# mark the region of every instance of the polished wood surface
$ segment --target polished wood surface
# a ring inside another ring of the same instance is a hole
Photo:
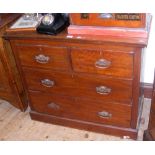
[[[108,35],[104,36],[92,35],[69,35],[66,30],[62,31],[62,32],[55,36],[44,34],[39,34],[35,31],[26,32],[18,31],[14,32],[10,32],[10,29],[7,29],[7,31],[4,36],[5,39],[19,39],[21,43],[22,41],[24,44],[26,37],[31,43],[35,43],[36,41],[40,44],[44,43],[45,42],[49,40],[51,41],[50,44],[54,44],[51,42],[55,41],[53,42],[57,41],[60,47],[61,45],[66,46],[68,45],[77,46],[77,43],[80,43],[81,46],[85,46],[83,45],[88,44],[90,49],[94,42],[96,46],[97,44],[99,48],[100,47],[103,45],[109,45],[109,43],[113,43],[110,46],[112,47],[120,45],[124,45],[122,46],[133,48],[130,46],[137,47],[142,47],[140,48],[147,46],[148,40],[148,36],[147,38],[137,37],[139,36],[135,37],[133,35],[129,37],[121,37],[121,35],[119,36]],[[63,43],[63,44],[59,42],[62,41]],[[30,38],[33,40],[29,40]],[[40,42],[41,39],[41,43]]]
[[[111,76],[126,78],[132,78],[133,74],[133,53],[135,53],[131,51],[127,52],[129,53],[123,52],[123,48],[120,46],[119,48],[118,46],[118,51],[112,50],[112,49],[109,51],[105,49],[104,50],[100,49],[95,50],[87,49],[79,49],[73,48],[71,52],[72,61],[73,65],[73,70],[76,72],[85,72],[97,74],[101,74]],[[96,64],[96,63],[101,60],[104,60],[109,62],[110,64],[104,67],[101,66]],[[118,56],[119,54],[119,58]]]
[[[105,17],[105,19],[100,17],[101,13],[88,13],[88,18],[81,18],[82,14],[80,13],[72,13],[71,12],[70,17],[71,24],[76,25],[81,25],[88,26],[86,25],[90,26],[88,25],[95,26],[106,26],[111,27],[109,26],[122,27],[127,27],[138,28],[136,27],[140,28],[144,28],[145,27],[146,15],[144,14],[136,14],[139,16],[140,20],[118,20],[114,18],[116,18],[114,13],[111,15],[114,17],[106,19]]]
[[[9,45],[2,39],[2,35],[4,34],[6,29],[11,22],[16,19],[21,15],[19,14],[0,14],[1,18],[0,31],[0,98],[8,101],[17,108],[21,109],[23,112],[27,107],[27,102],[24,94],[24,90],[22,85],[20,81],[19,74],[15,63],[13,54],[9,52]],[[6,48],[7,45],[7,50]]]
[[[52,47],[48,44],[43,44],[42,46],[38,46],[38,45],[37,41],[36,44],[32,44],[32,45],[28,42],[26,42],[23,44],[19,42],[16,43],[18,44],[17,49],[16,49],[19,55],[19,57],[21,61],[21,65],[26,66],[35,67],[50,68],[62,70],[68,70],[70,69],[70,65],[68,61],[68,53],[67,48],[63,47]],[[43,62],[40,60],[39,62],[39,56],[41,56],[46,59],[47,57],[47,61]]]
[[[4,67],[1,61],[0,62],[0,76],[1,74],[0,79],[0,91],[6,91],[10,92],[11,91],[9,85],[9,83],[6,71],[5,72]]]
[[[91,36],[69,36],[65,31],[56,36],[38,34],[35,32],[10,32],[8,30],[4,37],[11,45],[12,51],[15,57],[16,63],[22,78],[23,84],[28,94],[29,103],[31,110],[31,117],[36,120],[73,127],[111,134],[115,134],[120,136],[125,135],[135,139],[137,135],[138,116],[140,115],[139,106],[142,104],[141,99],[140,87],[141,55],[142,48],[147,45],[147,38],[135,38],[137,37],[128,38],[109,36],[105,37]],[[38,65],[34,58],[36,55],[40,54],[45,55],[38,58],[43,62]],[[44,63],[47,59],[48,55],[54,58],[53,63]],[[97,117],[96,112],[103,117],[109,117],[114,116],[110,119]],[[59,106],[63,108],[64,112],[53,112],[59,109]],[[56,104],[59,102],[60,105]],[[25,52],[27,56],[24,55]]]
[[[73,73],[74,74],[63,72],[55,72],[51,70],[46,70],[23,68],[23,70],[28,89],[31,90],[41,91],[53,93],[64,94],[72,96],[79,96],[85,98],[97,99],[103,101],[111,101],[120,102],[124,104],[131,104],[132,102],[132,81],[128,80],[116,79],[100,76],[87,75],[83,74],[79,74]],[[101,94],[96,91],[96,87],[104,86],[111,89],[111,92],[107,94]],[[42,83],[42,80],[46,80],[44,79],[49,79],[49,80],[54,82],[54,86],[47,86]]]
[[[138,30],[140,31],[135,31],[135,29],[127,28],[122,29],[121,27],[116,27],[118,28],[113,27],[109,27],[95,26],[82,26],[74,25],[70,25],[67,29],[68,34],[71,35],[93,35],[95,34],[97,36],[103,36],[101,37],[106,36],[104,37],[109,36],[120,36],[124,38],[124,37],[128,37],[129,38],[133,36],[140,38],[148,38],[148,33],[146,28],[140,29]]]
[[[44,113],[56,116],[67,118],[84,121],[99,123],[101,123],[109,125],[121,126],[126,127],[130,127],[131,111],[131,106],[102,102],[97,102],[90,100],[78,98],[73,98],[65,96],[62,96],[54,94],[50,94],[39,92],[30,92],[30,100],[32,104],[33,110],[40,113]],[[107,117],[103,117],[99,115],[100,114],[98,113],[103,111],[107,112],[112,116]]]

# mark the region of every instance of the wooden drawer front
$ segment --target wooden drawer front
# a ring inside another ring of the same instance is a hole
[[[25,68],[24,67],[24,72],[29,91],[30,90],[35,90],[48,92],[55,93],[67,94],[71,96],[79,96],[84,98],[88,98],[96,100],[96,99],[100,101],[101,100],[108,101],[108,102],[112,101],[116,102],[120,102],[124,104],[131,104],[132,92],[132,81],[114,79],[105,77],[97,76],[89,76],[74,74],[59,72],[54,72],[50,70],[31,69]],[[44,83],[49,83],[49,86],[45,86],[47,85]],[[50,81],[52,81],[51,83],[50,85]]]
[[[133,72],[133,53],[121,52],[104,51],[94,50],[73,48],[71,54],[73,67],[74,71],[78,72],[93,73],[101,74],[106,75],[119,77],[128,78],[132,78]]]
[[[80,120],[92,122],[105,124],[109,125],[113,125],[126,127],[130,127],[131,111],[131,107],[129,106],[118,104],[97,102],[93,102],[90,100],[83,100],[76,98],[72,98],[64,96],[58,96],[54,94],[46,94],[38,92],[31,92],[30,94],[30,98],[32,109],[33,110],[38,112],[67,118]]]
[[[63,70],[68,70],[70,69],[70,65],[68,59],[68,53],[66,48],[60,47],[47,46],[43,45],[39,46],[35,45],[18,45],[17,47],[19,55],[20,60],[22,65],[27,66],[38,67],[49,68]]]
[[[71,91],[71,87],[74,87],[75,85],[74,79],[73,79],[71,74],[63,72],[55,72],[51,70],[35,69],[23,68],[23,69],[25,76],[26,82],[29,90],[33,90],[44,91],[54,93],[52,92],[59,93],[65,93],[63,94],[70,93]]]
[[[131,104],[132,98],[132,80],[126,80],[111,78],[104,76],[88,75],[76,74],[74,77],[77,85],[77,89],[78,93],[77,94],[82,97],[82,96],[85,97],[93,99],[108,101],[119,102],[126,104]]]

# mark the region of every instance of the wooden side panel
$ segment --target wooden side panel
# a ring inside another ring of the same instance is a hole
[[[132,114],[132,120],[131,124],[132,128],[136,128],[139,122],[138,121],[138,116],[140,113],[139,109],[142,103],[141,99],[143,94],[140,93],[141,89],[140,91],[141,87],[140,82],[141,66],[141,49],[137,48],[134,56],[134,76],[132,90],[133,88],[133,96],[132,101],[133,99]]]
[[[7,75],[3,65],[0,59],[0,91],[9,92],[10,92],[10,89]]]
[[[4,34],[6,29],[11,23],[12,22],[20,16],[20,14],[12,14],[6,13],[8,14],[2,14],[0,15],[1,19],[0,30],[0,98],[4,99],[8,101],[14,106],[23,111],[27,108],[27,102],[25,98],[24,97],[23,89],[21,89],[20,90],[18,86],[20,85],[20,88],[23,86],[21,85],[18,73],[14,59],[14,58],[9,42],[3,39],[2,37]]]
[[[9,85],[11,92],[6,95],[5,99],[7,100],[14,106],[22,111],[25,111],[28,105],[27,100],[26,93],[25,95],[24,89],[22,85],[20,76],[17,68],[16,63],[14,59],[14,54],[13,56],[12,50],[8,41],[4,40],[3,41],[4,51],[3,49],[1,53],[1,57],[3,60],[3,64],[7,73],[7,79],[9,83]]]

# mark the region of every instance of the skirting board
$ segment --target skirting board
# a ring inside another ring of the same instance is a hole
[[[155,139],[154,138],[149,131],[150,130],[145,130],[143,138],[144,141],[154,141]]]
[[[137,140],[138,129],[124,128],[118,127],[107,125],[95,123],[83,121],[75,120],[76,119],[63,118],[58,116],[54,116],[46,114],[39,113],[32,111],[30,111],[30,115],[32,120],[35,120],[43,122],[50,123],[63,126],[66,126],[79,129],[84,130],[95,132],[107,134],[112,135],[118,136],[123,138],[125,137],[129,137],[131,139]]]
[[[143,91],[145,99],[146,98],[150,98],[151,99],[152,98],[153,84],[151,83],[141,83],[141,87]]]

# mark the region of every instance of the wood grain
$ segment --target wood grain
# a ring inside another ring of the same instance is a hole
[[[15,61],[14,62],[14,57],[11,51],[11,53],[10,54],[9,44],[7,44],[8,42],[3,40],[2,35],[4,34],[7,27],[8,26],[17,18],[21,15],[19,14],[0,14],[0,15],[2,18],[2,22],[0,26],[0,97],[10,102],[11,102],[11,104],[20,109],[23,111],[27,108],[27,101],[26,101],[22,85],[19,77]],[[18,87],[19,86],[21,87]]]
[[[140,87],[141,54],[142,48],[147,45],[148,38],[138,38],[133,35],[132,37],[110,36],[103,37],[93,36],[69,36],[65,31],[56,36],[42,35],[32,32],[27,33],[23,32],[7,32],[7,34],[3,37],[10,42],[20,74],[22,77],[22,81],[29,96],[29,103],[32,108],[31,115],[32,119],[38,120],[46,122],[84,129],[99,132],[111,134],[132,136],[131,137],[136,139],[137,133],[138,116],[140,115],[139,106],[139,99],[141,98]],[[56,67],[54,65],[44,67],[34,64],[31,66],[32,62],[32,58],[23,59],[24,55],[21,57],[19,53],[19,46],[21,49],[20,54],[23,48],[24,53],[35,53],[38,47],[43,47],[45,52],[52,54],[55,58],[60,58]],[[100,113],[104,108],[114,114],[113,121],[106,121],[103,125],[100,118],[96,118],[94,115],[99,109]],[[105,69],[97,69],[94,67],[97,60],[106,59],[112,63]],[[107,95],[99,94],[95,92],[97,86],[104,86],[111,88],[112,91]],[[60,105],[52,103],[48,106],[51,108],[59,109],[59,107],[63,107],[65,112],[57,113],[46,107],[50,100],[57,102],[61,101]],[[46,79],[50,79],[53,87],[47,87],[40,82]],[[65,69],[60,65],[63,60],[68,63],[70,68]],[[58,57],[59,50],[55,51],[55,46],[59,49],[65,49],[62,55]],[[22,64],[24,62],[20,59],[26,60],[26,63]],[[41,94],[35,96],[34,93]],[[67,57],[63,54],[67,53]],[[46,45],[49,48],[44,48]],[[69,109],[67,114],[66,109]],[[88,111],[89,111],[93,114],[91,115]]]
[[[68,53],[67,48],[63,47],[57,47],[52,46],[52,47],[48,44],[39,45],[39,47],[37,43],[36,44],[36,45],[25,44],[21,44],[17,43],[16,47],[17,47],[16,51],[19,55],[19,58],[21,62],[21,65],[25,66],[36,67],[47,68],[52,69],[50,68],[57,70],[70,70],[70,65],[68,61]],[[44,55],[42,56],[48,57],[49,60],[45,63],[40,63],[37,61],[36,60],[36,56],[40,56],[38,55]]]
[[[128,78],[132,78],[133,74],[133,51],[128,53],[123,53],[123,48],[119,47],[121,48],[117,51],[108,51],[100,49],[96,50],[86,49],[81,49],[75,48],[71,49],[71,54],[73,66],[73,70],[76,72],[84,72],[89,73],[100,74],[117,77]],[[100,68],[95,66],[95,63],[101,59],[104,59],[110,62],[112,64],[106,68]],[[119,58],[118,56],[119,54]]]
[[[50,115],[47,115],[31,111],[30,115],[33,120],[36,120],[48,123],[56,124],[57,125],[63,125],[79,129],[90,131],[101,133],[107,134],[109,135],[113,135],[117,136],[122,137],[125,135],[128,137],[130,137],[132,139],[137,139],[137,130],[128,128],[120,128],[113,126],[105,125],[94,123],[89,122],[81,121],[76,120],[76,121],[72,119],[68,119],[61,117],[54,116]]]
[[[10,92],[11,90],[9,86],[9,84],[6,71],[5,70],[1,61],[1,58],[0,60],[0,76],[1,74],[0,79],[0,91],[4,91],[8,92],[6,91]]]
[[[32,69],[24,67],[23,69],[28,90],[33,90],[53,93],[64,94],[71,96],[79,96],[85,98],[90,98],[95,100],[97,99],[103,101],[112,101],[119,102],[125,104],[132,104],[132,81],[128,80],[117,79],[111,78],[104,76],[100,76],[85,74],[79,74],[63,72],[58,72],[51,70]],[[108,94],[101,94],[97,93],[96,88],[101,86],[104,86],[111,89],[111,92]],[[47,87],[40,82],[43,80],[48,79],[54,82],[54,86],[50,87]]]
[[[30,94],[29,94],[32,107],[32,110],[41,113],[49,114],[54,116],[58,116],[66,118],[81,120],[86,121],[99,123],[103,124],[127,127],[130,127],[131,110],[131,106],[124,105],[111,103],[103,102],[97,102],[90,100],[77,98],[73,98],[65,96],[55,95],[57,94],[51,94],[39,92],[30,92]],[[113,115],[109,118],[103,117],[102,119],[97,113],[102,111],[106,111]],[[59,108],[50,107],[50,103],[55,103],[58,107]]]

